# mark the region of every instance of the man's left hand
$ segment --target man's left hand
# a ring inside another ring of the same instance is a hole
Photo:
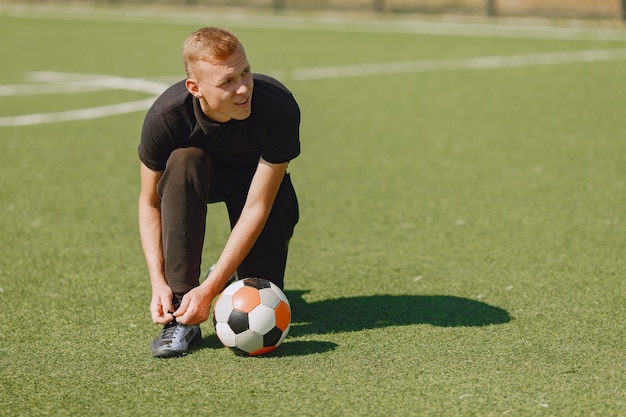
[[[186,325],[194,325],[205,321],[208,319],[211,306],[215,294],[208,292],[202,287],[195,287],[183,296],[179,308],[174,313],[177,322]]]

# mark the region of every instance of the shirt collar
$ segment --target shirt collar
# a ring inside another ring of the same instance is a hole
[[[193,106],[194,114],[196,121],[196,127],[193,131],[197,131],[198,127],[202,130],[205,135],[209,135],[211,136],[217,133],[223,124],[216,122],[212,121],[206,116],[202,110],[199,99],[192,97]]]
[[[198,129],[201,129],[204,134],[208,136],[214,136],[224,127],[235,130],[242,130],[245,126],[245,120],[238,120],[232,119],[224,123],[215,122],[209,119],[203,111],[199,99],[192,97],[194,115],[196,120],[196,125],[193,133],[197,133]]]

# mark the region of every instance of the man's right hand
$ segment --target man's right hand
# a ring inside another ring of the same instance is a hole
[[[157,288],[153,288],[150,308],[152,319],[155,324],[167,324],[174,320],[173,313],[175,309],[172,302],[173,294],[170,287],[166,285],[162,285]]]

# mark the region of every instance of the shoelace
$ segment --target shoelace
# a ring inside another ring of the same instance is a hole
[[[172,322],[168,324],[164,327],[163,332],[162,341],[164,341],[171,342],[173,339],[175,334],[179,327],[177,322],[176,321],[172,321]]]

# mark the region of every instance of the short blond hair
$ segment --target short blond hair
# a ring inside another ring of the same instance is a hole
[[[183,59],[187,76],[191,78],[192,66],[196,61],[220,62],[225,60],[238,50],[240,42],[236,35],[227,29],[215,27],[208,27],[197,30],[186,38],[183,44],[182,49]]]

